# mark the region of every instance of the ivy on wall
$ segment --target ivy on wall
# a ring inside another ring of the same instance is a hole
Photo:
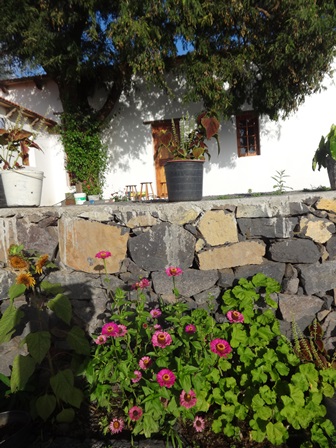
[[[62,116],[62,124],[60,129],[60,133],[66,156],[65,166],[70,176],[71,183],[76,186],[77,191],[82,191],[88,194],[101,194],[103,189],[108,161],[108,155],[107,146],[101,142],[99,123],[91,114],[84,115],[81,111],[76,113],[64,113]]]

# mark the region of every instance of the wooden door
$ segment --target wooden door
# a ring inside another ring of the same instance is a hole
[[[156,178],[156,188],[157,194],[159,198],[166,198],[167,196],[166,180],[165,175],[164,166],[167,160],[172,159],[172,155],[170,154],[169,150],[161,146],[161,148],[159,151],[160,140],[160,136],[164,132],[172,132],[172,120],[163,120],[151,123],[152,131],[153,142],[154,152],[154,159]],[[178,130],[178,120],[176,120],[175,125]]]

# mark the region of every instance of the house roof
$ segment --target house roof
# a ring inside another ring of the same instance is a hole
[[[0,96],[0,105],[6,109],[6,117],[9,118],[12,114],[21,112],[20,113],[29,119],[32,127],[37,123],[41,121],[48,127],[53,127],[57,125],[57,122],[51,119],[45,117],[33,111],[18,104],[8,100]]]
[[[8,93],[8,87],[31,82],[35,84],[37,88],[41,90],[43,88],[43,84],[49,79],[51,79],[46,75],[36,75],[34,76],[30,76],[17,78],[5,79],[1,79],[0,82],[0,88],[4,93]]]

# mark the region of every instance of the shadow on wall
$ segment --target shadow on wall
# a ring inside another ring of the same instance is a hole
[[[103,134],[103,140],[110,149],[109,165],[113,171],[129,171],[133,161],[150,160],[153,156],[151,125],[143,122],[165,119],[179,118],[189,110],[191,114],[196,114],[202,110],[202,105],[193,103],[188,108],[182,101],[183,92],[177,80],[171,82],[171,87],[175,94],[174,100],[158,89],[151,89],[140,83],[132,90],[122,96],[116,110],[110,118],[109,124]],[[220,137],[221,152],[218,156],[216,142],[209,141],[209,151],[211,155],[211,164],[217,164],[219,168],[227,168],[234,169],[237,154],[235,119],[221,123]],[[211,169],[206,165],[207,170]]]

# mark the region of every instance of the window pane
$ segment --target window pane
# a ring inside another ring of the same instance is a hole
[[[248,112],[243,114],[236,117],[237,137],[238,157],[258,155],[260,154],[259,133],[258,116],[252,112]]]

